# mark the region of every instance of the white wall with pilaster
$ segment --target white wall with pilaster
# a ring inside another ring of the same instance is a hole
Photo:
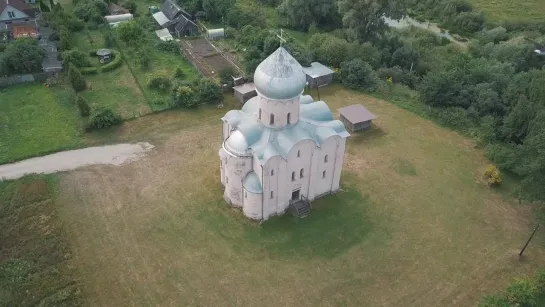
[[[344,158],[346,143],[346,138],[342,138],[338,136],[334,137],[333,138],[337,140],[337,145],[335,158],[335,162],[333,178],[332,183],[332,189],[331,187],[332,192],[338,191],[340,188],[340,181],[341,173],[343,168]]]
[[[233,206],[238,207],[242,207],[243,188],[242,181],[246,176],[252,169],[253,165],[252,161],[252,157],[239,157],[228,155],[224,165],[225,173],[224,183],[225,187],[225,198],[228,198]]]
[[[253,193],[249,192],[245,189],[243,189],[244,194],[243,205],[243,213],[248,217],[255,220],[260,220],[263,218],[262,213],[263,213],[262,208],[262,193]]]
[[[259,119],[259,110],[261,110],[261,116],[260,120],[265,126],[275,128],[280,128],[285,127],[288,123],[288,112],[290,115],[290,124],[294,124],[298,122],[300,109],[299,101],[299,97],[287,100],[272,100],[262,96],[259,96],[258,111],[257,115]],[[270,125],[270,119],[271,114],[274,114],[274,123]]]

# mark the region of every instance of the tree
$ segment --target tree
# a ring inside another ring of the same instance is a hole
[[[309,40],[308,44],[308,48],[311,53],[316,60],[324,64],[334,67],[340,67],[340,64],[348,59],[350,48],[349,43],[344,39],[338,38],[328,34],[314,34]]]
[[[229,67],[220,71],[219,74],[221,84],[228,84],[228,86],[232,87],[233,85],[233,81],[232,77],[236,74],[233,68]]]
[[[195,82],[194,89],[197,94],[196,100],[200,103],[220,103],[223,99],[223,93],[221,87],[212,81],[207,79],[201,78]]]
[[[369,64],[361,59],[355,59],[350,61],[344,62],[341,65],[341,75],[342,83],[350,88],[357,89],[374,90],[378,86],[379,80],[375,72]]]
[[[85,80],[80,71],[77,69],[75,65],[71,64],[69,64],[69,69],[68,74],[70,82],[73,88],[76,92],[79,92],[85,90],[87,85]]]
[[[282,22],[285,20],[287,26],[304,31],[307,31],[312,24],[314,24],[322,26],[334,23],[339,18],[335,1],[333,0],[286,0],[277,9],[279,15]]]
[[[78,95],[76,99],[76,104],[78,108],[81,117],[86,117],[90,115],[90,107],[86,99],[85,99],[80,95]]]
[[[187,86],[178,86],[174,88],[173,93],[173,99],[174,103],[178,106],[190,108],[198,106],[198,102],[195,94],[191,88]]]
[[[141,40],[144,33],[142,28],[133,20],[121,23],[116,29],[116,31],[120,39],[127,43],[131,45],[135,45]]]
[[[41,71],[43,58],[45,57],[45,53],[43,49],[39,47],[36,40],[29,38],[20,38],[8,44],[4,52],[0,54],[1,71],[5,74],[9,75],[14,74],[23,74]]]
[[[123,8],[128,9],[131,14],[136,14],[137,8],[137,4],[132,0],[127,0],[123,2],[122,5]]]
[[[93,129],[100,129],[109,127],[115,125],[120,124],[122,121],[121,117],[110,109],[104,108],[99,108],[94,110],[89,121],[89,127]]]
[[[392,55],[391,59],[390,66],[397,66],[401,67],[405,69],[410,69],[418,64],[420,57],[419,52],[410,46],[405,45],[402,47],[397,49]]]
[[[461,30],[466,32],[473,33],[478,31],[482,29],[486,20],[482,13],[470,12],[462,12],[455,17],[453,21],[454,25]]]
[[[59,31],[60,45],[61,50],[66,51],[71,49],[72,47],[71,35],[69,31],[65,26],[61,26]]]
[[[407,4],[405,0],[370,0],[366,1],[356,0],[339,0],[338,4],[340,13],[343,17],[342,22],[348,33],[352,39],[357,39],[361,41],[376,40],[389,28],[384,21],[383,16],[387,16],[394,19],[399,19],[406,14],[406,6]]]
[[[235,0],[202,0],[202,5],[203,11],[207,14],[207,18],[211,20],[221,20],[222,16],[224,19],[229,9],[235,5]]]
[[[39,0],[39,7],[41,12],[49,12],[52,10],[41,0]]]
[[[183,79],[185,76],[185,74],[183,70],[180,66],[178,66],[175,71],[175,72],[173,76],[173,78],[178,79]]]
[[[62,52],[62,58],[63,60],[65,65],[69,65],[72,64],[78,68],[92,66],[92,65],[87,54],[83,52],[76,49],[72,49],[74,50],[70,50]]]

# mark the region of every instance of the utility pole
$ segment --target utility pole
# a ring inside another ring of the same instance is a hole
[[[519,256],[522,256],[525,250],[533,237],[538,229],[539,229],[540,225],[539,223],[532,233],[530,237],[522,249],[519,254]]]

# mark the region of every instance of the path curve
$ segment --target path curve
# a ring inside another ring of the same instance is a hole
[[[65,171],[73,170],[84,166],[101,165],[116,165],[116,166],[135,161],[139,159],[155,147],[146,141],[134,144],[120,144],[97,147],[92,147],[81,149],[61,152],[41,157],[33,158],[14,163],[4,165],[0,165],[0,181],[7,180],[17,179],[29,174],[48,174]]]

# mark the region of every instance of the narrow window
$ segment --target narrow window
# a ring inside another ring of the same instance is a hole
[[[220,167],[222,167],[222,163],[223,164],[221,159],[220,162]]]
[[[327,163],[328,161],[328,155],[325,155],[324,159],[324,163]]]
[[[270,193],[270,198],[273,199],[274,197],[274,193],[272,190]]]
[[[303,178],[304,176],[304,169],[301,169],[300,172],[300,178]]]
[[[287,116],[287,124],[290,124],[291,120],[291,113],[288,113]]]
[[[322,173],[324,179],[326,176],[326,171],[323,171],[323,175]]]
[[[262,111],[263,110],[259,109],[259,119],[261,119]]]
[[[292,176],[291,177],[292,181],[295,181],[295,172],[292,172]]]
[[[274,114],[270,114],[270,125],[273,125],[274,123]]]
[[[297,157],[300,157],[300,150],[298,150],[297,155]]]
[[[245,194],[244,192],[245,195],[245,198],[247,198],[247,192],[245,190]]]
[[[271,170],[271,176],[274,176],[274,170]]]
[[[228,183],[228,177],[226,175],[225,179],[227,185]]]

